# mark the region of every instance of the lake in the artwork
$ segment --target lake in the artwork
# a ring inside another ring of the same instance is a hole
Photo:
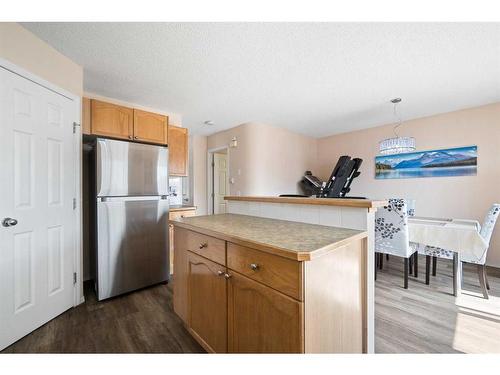
[[[381,156],[375,157],[375,178],[380,179],[416,178],[425,177],[440,177],[463,176],[471,176],[477,174],[477,146],[464,147],[440,150],[416,152],[411,153]]]

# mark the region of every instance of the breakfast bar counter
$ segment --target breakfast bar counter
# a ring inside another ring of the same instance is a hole
[[[229,201],[246,202],[280,203],[285,204],[316,205],[327,206],[350,207],[358,208],[375,209],[388,203],[383,200],[374,200],[350,198],[327,198],[305,197],[290,197],[268,196],[225,196],[224,199]]]
[[[223,353],[367,353],[367,296],[366,289],[367,235],[366,231],[234,214],[220,214],[208,216],[187,217],[169,221],[174,225],[174,309],[194,338],[209,352]]]

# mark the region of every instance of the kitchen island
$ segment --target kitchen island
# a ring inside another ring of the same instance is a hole
[[[374,233],[374,221],[375,213],[378,208],[387,204],[386,200],[380,200],[345,198],[286,197],[270,196],[226,196],[227,206],[227,212],[231,213],[286,220],[367,231],[368,235],[367,239],[366,282],[367,316],[366,320],[367,340],[366,352],[374,353]]]
[[[359,353],[367,351],[366,321],[367,317],[366,281],[367,235],[365,231],[234,214],[179,218],[170,222],[174,225],[174,309],[195,339],[209,352],[226,353]]]

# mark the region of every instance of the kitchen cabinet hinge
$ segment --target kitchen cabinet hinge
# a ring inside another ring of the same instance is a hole
[[[76,127],[79,127],[80,125],[79,123],[73,122],[73,134],[77,133],[76,132]]]
[[[73,274],[73,284],[76,284],[77,282],[77,274],[75,271]]]

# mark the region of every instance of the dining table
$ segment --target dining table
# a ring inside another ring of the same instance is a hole
[[[453,289],[454,296],[458,296],[461,292],[461,284],[462,274],[461,260],[465,253],[467,259],[481,259],[488,246],[480,234],[480,223],[476,220],[445,218],[421,217],[413,216],[408,219],[409,241],[423,245],[431,246],[448,250],[453,252],[453,266],[455,275]]]

